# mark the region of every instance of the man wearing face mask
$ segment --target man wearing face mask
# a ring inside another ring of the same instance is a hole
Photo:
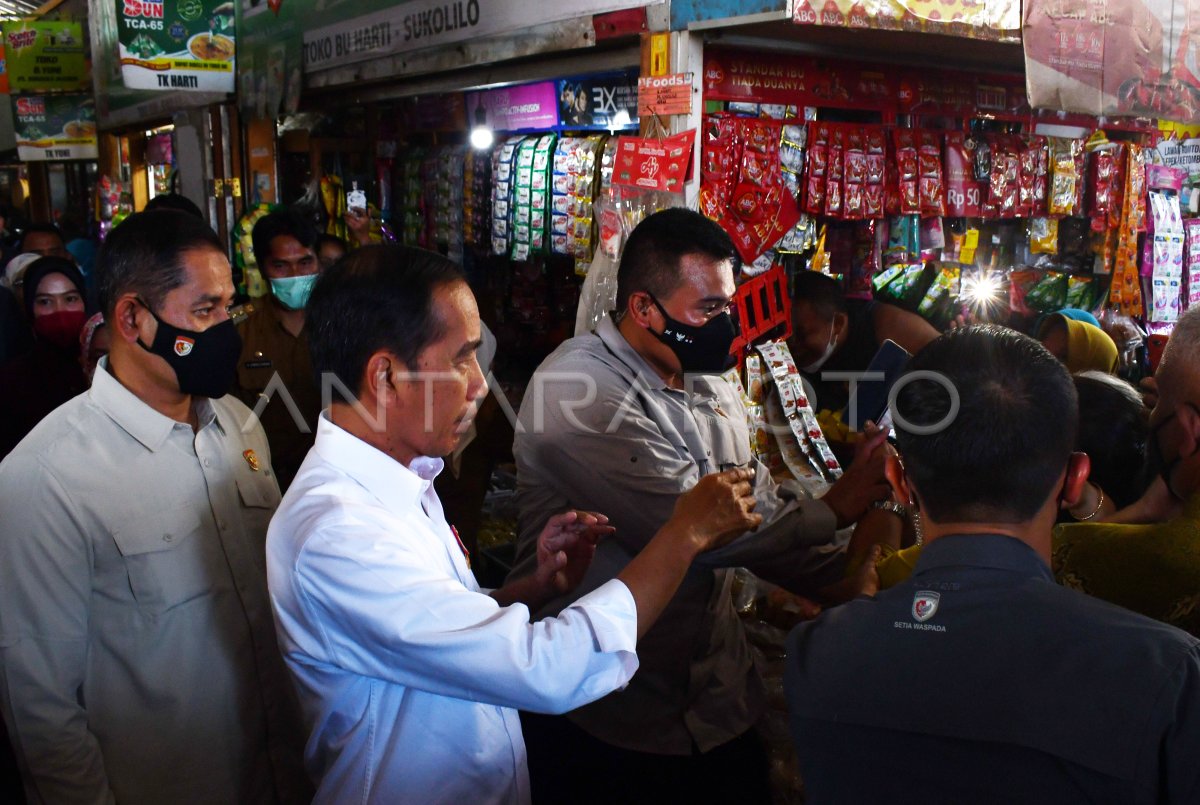
[[[319,234],[311,222],[298,210],[286,209],[267,214],[255,224],[252,235],[255,258],[271,289],[267,297],[255,302],[253,312],[237,325],[242,342],[234,391],[260,418],[272,449],[273,459],[281,489],[286,490],[315,439],[315,429],[320,407],[320,392],[314,380],[308,341],[303,332],[308,299],[321,267],[315,250]]]
[[[53,411],[0,465],[0,703],[31,803],[303,802],[311,795],[299,760],[302,741],[294,700],[276,645],[265,579],[264,548],[267,525],[279,498],[265,436],[243,403],[225,394],[233,379],[240,343],[227,311],[235,289],[221,242],[205,223],[179,212],[158,211],[131,216],[111,233],[96,258],[101,302],[112,336],[111,352],[99,362],[90,390]]]
[[[835,538],[835,530],[855,522],[873,501],[887,497],[878,436],[863,451],[870,458],[853,466],[822,500],[810,500],[796,487],[777,486],[766,467],[752,458],[743,404],[735,389],[718,375],[732,364],[730,349],[737,328],[728,311],[735,289],[736,252],[726,232],[697,212],[671,208],[646,218],[629,237],[618,270],[617,311],[592,333],[566,341],[538,368],[523,398],[514,450],[518,468],[519,548],[512,580],[534,573],[538,522],[568,506],[606,512],[616,532],[598,546],[595,560],[578,589],[537,611],[538,618],[556,614],[575,599],[614,577],[669,517],[676,500],[705,474],[735,467],[754,467],[756,510],[764,515],[764,525],[695,563],[656,626],[641,641],[641,667],[627,688],[561,717],[522,714],[535,802],[623,802],[706,801],[769,802],[765,754],[752,728],[765,706],[765,694],[731,598],[732,568],[741,566],[804,595],[830,601],[844,598],[847,548]]]
[[[1200,539],[1200,309],[1191,309],[1181,316],[1169,340],[1155,376],[1160,396],[1150,418],[1151,432],[1148,442],[1150,464],[1158,479],[1141,500],[1099,522],[1064,525],[1056,529],[1054,550],[1055,572],[1062,583],[1200,635],[1200,556],[1195,549]]]
[[[845,379],[822,379],[825,372],[864,372],[885,340],[893,340],[912,355],[938,336],[937,330],[921,317],[890,304],[868,300],[847,300],[837,280],[819,272],[804,271],[794,278],[792,310],[793,333],[788,341],[791,352],[806,381],[812,386],[814,404],[818,410],[842,411],[849,401],[849,386]]]

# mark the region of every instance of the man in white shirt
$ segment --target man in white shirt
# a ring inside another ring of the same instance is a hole
[[[96,260],[101,300],[112,335],[112,352],[99,363],[91,389],[50,413],[0,465],[0,701],[31,803],[300,803],[312,794],[303,772],[298,708],[275,642],[264,573],[264,544],[269,518],[279,500],[265,435],[243,403],[224,395],[235,371],[239,342],[226,310],[234,295],[230,268],[222,243],[204,222],[181,213],[163,211],[133,215],[109,235]]]
[[[625,685],[637,667],[635,644],[665,606],[696,555],[757,524],[748,470],[705,476],[639,557],[614,578],[552,619],[530,624],[529,610],[575,586],[590,563],[607,518],[578,511],[552,517],[539,538],[537,571],[518,582],[494,591],[480,590],[460,539],[446,520],[431,483],[469,425],[486,387],[476,357],[481,327],[474,298],[455,265],[435,254],[401,246],[361,248],[324,274],[314,289],[307,318],[314,365],[326,386],[343,384],[342,397],[321,414],[316,441],[271,523],[268,538],[268,577],[279,637],[311,730],[305,761],[318,784],[317,802],[422,802],[525,803],[531,798],[517,708],[562,713]]]

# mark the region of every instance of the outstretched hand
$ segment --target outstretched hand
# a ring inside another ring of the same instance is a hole
[[[756,505],[753,489],[754,472],[750,469],[738,468],[704,476],[689,490],[677,498],[672,517],[667,525],[677,525],[689,532],[696,543],[699,553],[724,545],[740,534],[757,527],[762,521],[762,515],[753,512]]]
[[[891,491],[884,475],[885,457],[891,449],[886,442],[886,432],[871,423],[867,423],[863,438],[856,447],[854,461],[841,478],[831,486],[822,499],[835,514],[838,529],[847,527],[861,518],[871,503],[887,498]]]
[[[537,540],[537,567],[535,577],[539,586],[555,595],[560,595],[574,590],[582,580],[594,556],[597,543],[603,537],[614,532],[614,528],[608,524],[608,518],[601,514],[576,510],[572,510],[550,517]]]

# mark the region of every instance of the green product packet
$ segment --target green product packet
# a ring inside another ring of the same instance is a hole
[[[1066,306],[1068,286],[1067,275],[1054,271],[1047,271],[1045,276],[1038,280],[1029,290],[1026,296],[1026,305],[1031,309],[1041,312],[1051,312],[1061,309]]]

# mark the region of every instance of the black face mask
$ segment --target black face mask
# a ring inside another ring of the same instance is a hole
[[[738,333],[738,327],[732,316],[727,312],[716,315],[702,326],[694,326],[673,319],[652,295],[652,300],[664,318],[665,325],[663,333],[651,333],[669,347],[679,360],[684,373],[718,374],[736,365],[736,358],[730,354],[730,348]]]
[[[1159,443],[1158,435],[1164,427],[1177,417],[1177,413],[1173,412],[1151,429],[1147,445],[1149,471],[1163,478],[1168,490],[1173,497],[1179,500],[1183,500],[1182,496],[1175,491],[1171,484],[1171,476],[1178,465],[1187,457],[1179,454],[1172,460],[1166,461]],[[1197,408],[1188,403],[1191,408]]]
[[[162,320],[146,304],[139,301],[159,324],[153,343],[149,347],[138,339],[138,344],[147,351],[163,358],[175,372],[181,393],[210,398],[219,398],[229,393],[234,380],[242,344],[240,336],[232,319],[228,319],[201,332],[196,332],[180,329]]]

